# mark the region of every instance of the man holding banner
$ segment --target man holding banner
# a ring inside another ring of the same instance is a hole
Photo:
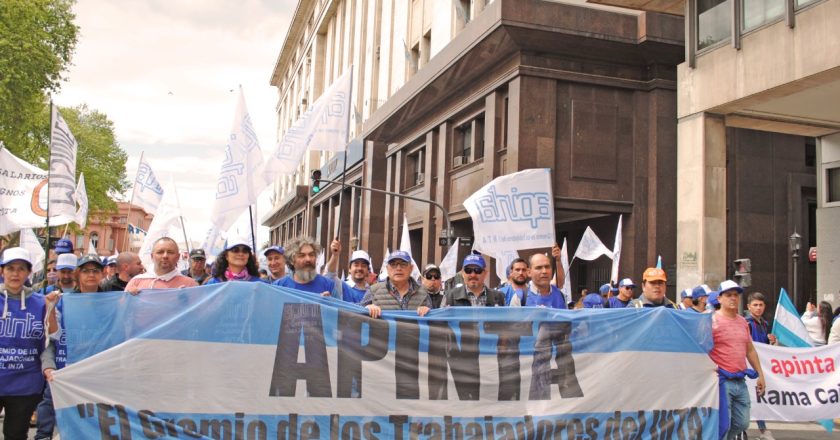
[[[464,279],[464,285],[453,288],[446,292],[441,303],[441,307],[454,306],[505,306],[504,294],[497,290],[487,288],[484,283],[487,276],[486,265],[484,258],[480,255],[474,255],[472,254],[465,257],[463,261],[462,268]]]
[[[431,308],[431,303],[426,289],[410,277],[412,260],[410,254],[401,250],[396,250],[388,256],[386,263],[388,276],[384,282],[374,284],[359,304],[366,308],[371,318],[379,318],[383,310],[416,310],[419,316],[424,316]]]

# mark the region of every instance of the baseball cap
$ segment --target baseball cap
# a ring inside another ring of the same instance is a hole
[[[424,276],[427,272],[434,270],[438,272],[439,273],[441,272],[440,268],[437,265],[433,264],[427,264],[424,268],[422,273],[423,273]]]
[[[721,283],[719,287],[718,292],[722,294],[723,293],[730,290],[736,290],[739,294],[743,293],[744,289],[737,283],[731,280],[726,280]]]
[[[692,297],[692,290],[691,288],[687,288],[683,290],[680,295],[681,297],[681,299],[690,298]]]
[[[13,247],[5,250],[2,255],[2,266],[3,266],[14,261],[24,261],[31,270],[32,265],[31,258],[29,251],[24,248],[20,247]]]
[[[659,268],[649,268],[644,271],[643,276],[643,281],[657,281],[655,280],[663,281],[667,281],[667,279],[665,271]]]
[[[77,260],[76,256],[71,253],[62,254],[58,255],[56,266],[56,270],[69,269],[74,270],[77,266]]]
[[[350,258],[349,263],[353,263],[355,261],[360,260],[364,261],[368,264],[368,268],[372,266],[370,257],[368,253],[363,250],[357,250],[352,253]]]
[[[637,287],[633,281],[629,278],[625,278],[620,281],[618,285],[620,287],[626,287],[635,288]]]
[[[486,268],[486,263],[484,259],[481,255],[471,254],[465,257],[462,264],[462,267],[471,266],[477,266],[481,268]]]
[[[711,305],[713,307],[719,306],[720,305],[719,298],[719,292],[717,291],[712,291],[709,296],[707,302],[707,304]]]
[[[117,263],[117,256],[112,256],[110,257],[105,257],[104,259],[104,263],[109,266],[112,265],[116,265]]]
[[[609,283],[605,283],[607,284],[603,284],[599,289],[600,294],[608,294],[611,289],[611,287]]]
[[[206,261],[206,254],[204,250],[205,249],[198,248],[197,249],[193,249],[189,254],[190,259],[205,259]]]
[[[72,253],[74,249],[72,243],[69,239],[63,238],[57,241],[55,245],[55,250],[57,254]]]
[[[400,260],[411,264],[412,259],[411,256],[408,252],[400,250],[395,250],[389,254],[387,261],[389,263],[395,260]]]
[[[584,297],[582,304],[584,308],[603,308],[603,301],[600,295],[594,294],[589,294]],[[609,284],[605,284],[605,286],[609,286]]]
[[[709,287],[709,286],[705,284],[702,284],[692,289],[692,292],[690,296],[693,298],[699,298],[704,296],[708,296],[712,291]]]
[[[104,266],[102,260],[98,256],[94,254],[89,254],[84,256],[78,260],[78,267],[82,267],[84,265],[89,263],[93,263],[97,265],[101,268],[105,267]]]
[[[225,249],[226,251],[231,249],[237,246],[244,246],[251,250],[251,242],[243,237],[235,237],[228,240]]]

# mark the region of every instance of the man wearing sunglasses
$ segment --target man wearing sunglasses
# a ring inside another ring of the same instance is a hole
[[[421,283],[426,289],[432,304],[432,308],[440,308],[443,297],[441,274],[440,268],[434,264],[429,264],[424,268]]]
[[[367,308],[369,315],[373,318],[380,318],[382,310],[416,310],[419,316],[424,316],[431,308],[431,303],[426,289],[410,277],[412,260],[411,255],[407,252],[400,250],[395,250],[387,257],[386,264],[388,276],[384,282],[374,284],[359,304]]]
[[[487,276],[486,263],[481,255],[470,254],[463,260],[462,269],[464,280],[464,285],[448,290],[445,294],[440,307],[455,306],[505,306],[504,294],[497,290],[488,288],[484,283]]]

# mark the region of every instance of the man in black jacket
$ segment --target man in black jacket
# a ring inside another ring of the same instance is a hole
[[[440,307],[455,306],[505,306],[504,294],[497,290],[488,288],[484,283],[488,273],[486,269],[486,262],[482,256],[471,254],[463,259],[462,270],[464,281],[464,285],[450,289],[446,292]]]
[[[116,271],[113,276],[109,279],[104,280],[101,284],[103,291],[123,291],[130,280],[135,276],[139,274],[143,271],[143,265],[138,255],[132,252],[127,251],[119,254],[116,258]]]

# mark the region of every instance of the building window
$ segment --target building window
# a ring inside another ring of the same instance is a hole
[[[698,15],[697,24],[697,48],[700,50],[714,45],[729,38],[731,34],[731,0],[697,0],[697,11]]]
[[[840,202],[840,166],[826,169],[826,203],[833,203]]]
[[[406,157],[406,187],[408,188],[423,184],[425,181],[425,148],[422,147],[410,153]]]
[[[816,138],[806,138],[805,145],[805,165],[808,167],[816,167]]]
[[[75,243],[75,247],[76,249],[80,249],[84,247],[85,243],[84,242],[85,237],[84,234],[77,234],[76,237]]]
[[[455,27],[459,31],[468,24],[471,20],[471,0],[455,0],[455,5],[458,25]]]
[[[94,232],[90,234],[90,249],[87,250],[87,253],[95,253],[98,248],[99,241],[99,237],[98,233]]]
[[[113,238],[110,238],[108,241],[108,251],[109,249],[112,253],[115,247],[115,243]]]
[[[484,157],[484,113],[456,127],[453,142],[453,168],[467,164]]]
[[[784,14],[785,0],[742,0],[743,14],[743,20],[742,27],[743,31],[748,31],[781,18]]]

